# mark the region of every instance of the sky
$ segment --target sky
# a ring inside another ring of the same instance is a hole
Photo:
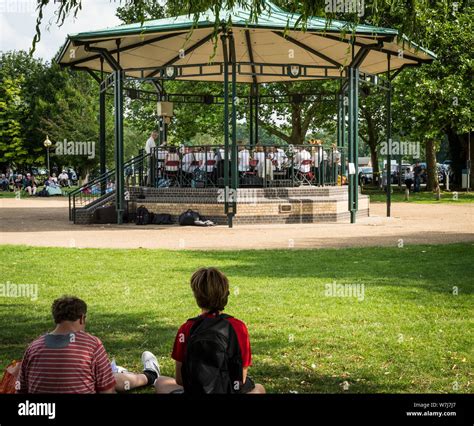
[[[116,8],[120,5],[118,1],[114,2],[107,0],[82,0],[82,8],[75,21],[71,15],[60,28],[55,22],[55,11],[59,6],[58,2],[49,4],[44,12],[41,41],[38,43],[34,57],[50,61],[64,43],[68,34],[99,29],[119,25],[120,21],[115,15]],[[36,0],[0,0],[0,51],[19,50],[29,50],[35,33],[35,23],[37,14],[36,7]]]

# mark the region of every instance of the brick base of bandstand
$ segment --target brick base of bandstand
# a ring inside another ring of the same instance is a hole
[[[324,187],[302,186],[289,188],[238,188],[237,193],[237,211],[232,224],[295,223],[347,222],[351,219],[348,209],[348,187],[328,186]],[[176,224],[180,214],[189,209],[196,211],[201,215],[219,225],[227,225],[227,217],[224,211],[224,198],[223,189],[215,188],[165,188],[133,187],[126,189],[129,191],[128,212],[132,215],[141,204],[154,213],[169,213]],[[76,209],[76,224],[90,224],[94,222],[94,211],[102,205],[113,203],[114,195],[111,194],[104,202],[94,204],[85,208]],[[359,193],[358,210],[357,217],[367,217],[369,213],[369,197]]]
[[[294,188],[238,188],[237,193],[237,211],[232,224],[293,223],[344,222],[350,221],[350,215],[348,209],[348,187],[329,186],[325,187],[302,186]],[[223,189],[215,188],[142,188],[129,188],[130,198],[128,205],[129,212],[134,212],[140,205],[144,205],[149,210],[155,213],[168,213],[176,221],[180,214],[189,209],[196,211],[201,215],[217,224],[227,224],[227,217],[224,211],[224,198]],[[358,200],[359,211],[357,217],[367,217],[369,213],[369,197],[359,193]]]

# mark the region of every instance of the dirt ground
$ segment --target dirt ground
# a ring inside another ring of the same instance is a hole
[[[134,224],[116,225],[97,225],[81,226],[71,224],[68,220],[67,199],[0,199],[0,244],[23,244],[35,246],[45,246],[91,248],[145,248],[186,249],[266,249],[350,247],[365,246],[396,246],[402,239],[404,244],[438,244],[458,242],[474,242],[474,204],[442,205],[393,203],[391,218],[385,217],[385,204],[371,203],[370,217],[358,220],[356,224],[345,223],[331,224],[239,225],[231,229],[225,226],[207,228],[151,225],[141,228]]]

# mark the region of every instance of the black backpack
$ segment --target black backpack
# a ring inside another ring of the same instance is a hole
[[[153,218],[153,224],[165,225],[172,224],[174,223],[170,214],[162,213],[160,214],[155,214]]]
[[[186,346],[186,352],[181,371],[182,373],[184,392],[190,394],[239,393],[242,387],[243,373],[242,355],[236,333],[228,319],[233,317],[223,314],[212,317],[206,317],[200,316],[193,319],[194,323],[190,331]]]
[[[152,222],[152,218],[150,213],[147,208],[143,205],[141,205],[141,206],[137,208],[136,213],[136,220],[135,220],[137,225],[146,225],[151,223]]]
[[[184,226],[190,226],[194,225],[195,221],[200,219],[200,214],[192,210],[187,210],[186,212],[182,213],[179,217],[179,225]]]

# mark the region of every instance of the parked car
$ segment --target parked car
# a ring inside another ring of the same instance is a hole
[[[373,182],[373,168],[371,167],[359,167],[359,183],[360,185],[364,185],[369,184]]]

